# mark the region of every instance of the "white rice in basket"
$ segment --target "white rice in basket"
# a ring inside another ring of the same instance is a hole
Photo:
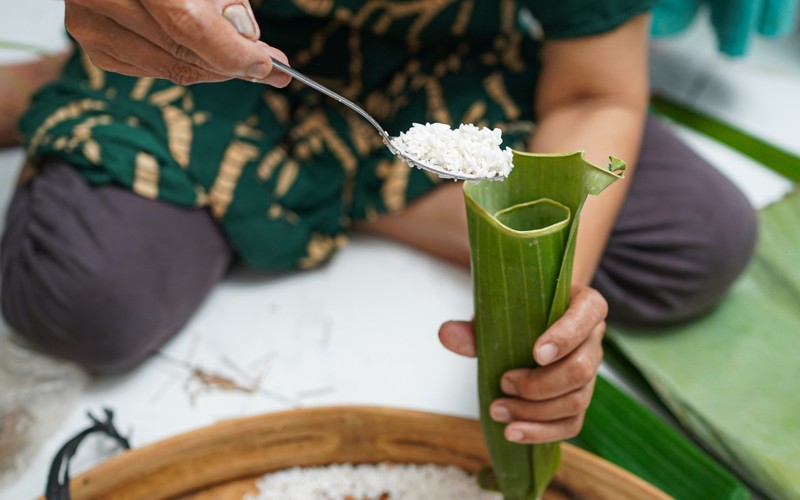
[[[467,500],[502,500],[502,494],[481,490],[474,476],[455,466],[400,464],[379,463],[358,465],[338,464],[321,467],[296,467],[267,474],[257,481],[259,493],[245,496],[245,500],[444,500],[450,499]]]
[[[461,124],[457,129],[453,129],[447,124],[439,123],[414,124],[410,129],[392,140],[392,145],[397,149],[417,159],[423,160],[442,170],[456,174],[464,174],[481,178],[506,178],[513,167],[512,160],[512,152],[510,148],[501,149],[502,133],[500,129],[480,128],[472,124]]]

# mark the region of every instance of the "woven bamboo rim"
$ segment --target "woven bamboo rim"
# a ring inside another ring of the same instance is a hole
[[[452,464],[474,473],[490,463],[477,420],[409,410],[376,407],[336,406],[285,411],[223,422],[183,434],[117,455],[73,479],[71,489],[72,499],[148,499],[188,498],[193,500],[239,498],[246,493],[256,491],[255,481],[265,473],[287,467],[323,465],[334,463],[375,463],[382,462]],[[565,443],[562,447],[562,466],[544,496],[545,500],[566,498],[613,499],[665,499],[669,497],[645,481],[598,457]]]

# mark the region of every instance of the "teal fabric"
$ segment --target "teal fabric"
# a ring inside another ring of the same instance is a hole
[[[691,25],[702,9],[710,9],[710,21],[716,35],[720,52],[734,57],[743,56],[748,52],[752,38],[756,35],[779,37],[789,34],[798,26],[798,0],[660,0],[653,9],[652,34],[657,37],[675,35],[685,30]]]
[[[543,32],[547,38],[554,39],[573,38],[593,35],[609,31],[638,14],[646,12],[656,4],[656,0],[645,1],[635,0],[606,0],[599,2],[588,2],[584,0],[565,0],[557,1],[525,0],[523,3],[541,24]]]

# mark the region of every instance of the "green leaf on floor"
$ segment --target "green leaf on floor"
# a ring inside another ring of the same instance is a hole
[[[800,391],[797,387],[800,379],[800,269],[800,192],[796,192],[763,210],[760,215],[761,235],[754,261],[720,305],[709,315],[684,325],[660,329],[656,332],[615,327],[609,330],[608,336],[640,371],[682,424],[748,482],[773,498],[800,498]]]
[[[666,493],[680,500],[695,500],[718,499],[737,500],[751,498],[748,490],[728,471],[707,454],[658,417],[602,377],[598,377],[592,402],[587,412],[582,432],[570,442],[631,472],[659,488]]]
[[[50,52],[38,46],[25,43],[6,40],[0,40],[0,50],[12,50],[21,52],[25,52],[38,54],[42,56],[48,56],[55,55]]]
[[[764,166],[793,181],[800,182],[800,157],[793,154],[757,137],[707,114],[663,96],[654,96],[651,100],[651,107],[657,113],[693,130],[705,135],[749,157]]]

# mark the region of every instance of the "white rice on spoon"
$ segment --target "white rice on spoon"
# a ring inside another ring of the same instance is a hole
[[[397,149],[415,158],[431,164],[445,171],[457,174],[464,174],[484,178],[506,178],[513,167],[511,148],[501,149],[502,133],[499,128],[491,129],[470,124],[461,124],[457,129],[453,129],[447,124],[439,123],[414,124],[410,129],[392,140],[392,145]]]

